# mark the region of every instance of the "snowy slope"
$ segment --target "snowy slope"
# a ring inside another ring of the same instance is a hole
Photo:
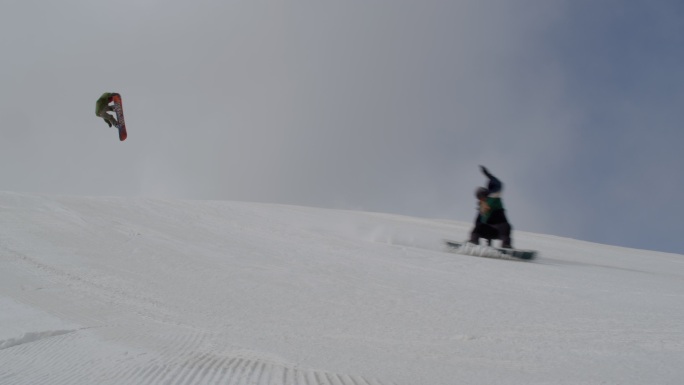
[[[684,372],[684,256],[607,246],[548,236],[515,232],[516,245],[542,251],[537,262],[515,262],[445,253],[441,239],[465,240],[470,224],[381,214],[250,203],[46,196],[0,192],[0,384],[171,384],[180,385],[225,384],[379,385],[392,384],[681,384]]]

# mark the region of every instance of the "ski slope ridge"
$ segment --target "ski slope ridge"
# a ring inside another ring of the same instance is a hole
[[[446,253],[442,239],[466,239],[471,224],[384,214],[257,203],[102,197],[56,196],[2,192],[0,204],[0,384],[163,384],[186,385],[223,384],[379,385],[394,384],[679,384],[684,374],[681,364],[684,350],[684,256],[595,244],[546,235],[514,232],[517,247],[541,250],[534,262],[515,262]]]

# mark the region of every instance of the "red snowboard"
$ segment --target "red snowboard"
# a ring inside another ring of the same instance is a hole
[[[114,110],[116,113],[116,118],[119,123],[115,126],[118,128],[120,141],[124,141],[127,137],[126,127],[124,118],[123,109],[121,98],[119,94],[115,94],[112,98],[113,106]]]

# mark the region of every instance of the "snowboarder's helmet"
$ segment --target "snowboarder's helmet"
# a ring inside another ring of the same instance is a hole
[[[488,189],[483,187],[480,187],[475,191],[475,195],[477,199],[481,199],[485,198],[489,195],[489,191]]]

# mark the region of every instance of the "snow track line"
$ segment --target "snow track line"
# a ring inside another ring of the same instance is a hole
[[[20,345],[27,344],[49,338],[62,335],[76,332],[78,330],[55,330],[57,331],[34,332],[25,333],[23,336],[2,341],[0,341],[0,350],[11,348]]]
[[[133,313],[142,318],[158,323],[167,323],[178,313],[178,309],[171,307],[158,298],[129,288],[126,281],[118,281],[109,276],[105,276],[95,270],[62,268],[41,262],[39,259],[1,245],[0,249],[4,250],[9,261],[32,276],[39,276],[42,280],[50,282],[50,285],[59,285],[73,291],[72,296],[77,295],[92,298],[101,304],[121,309],[126,309],[128,313]],[[51,312],[61,318],[75,318],[81,323],[92,325],[104,326],[101,318],[92,316],[92,310],[81,309],[77,303],[72,303],[73,308],[66,314],[58,314],[62,311],[53,308]],[[25,303],[32,304],[31,293],[19,293],[18,297],[23,298]],[[50,308],[50,304],[42,304],[41,308]],[[172,325],[179,326],[179,322],[171,322]]]

